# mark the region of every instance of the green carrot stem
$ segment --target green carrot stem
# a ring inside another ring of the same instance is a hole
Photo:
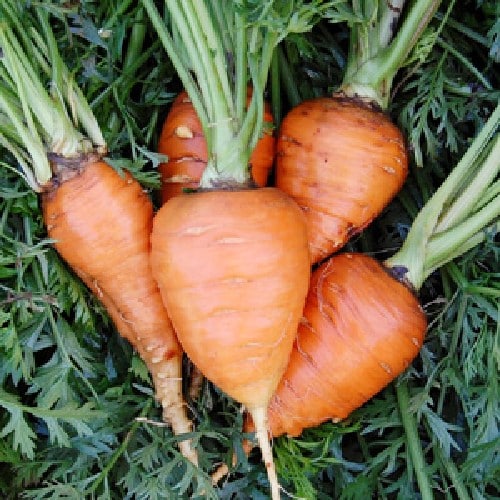
[[[340,90],[349,95],[355,95],[367,98],[375,102],[384,110],[388,107],[393,78],[404,62],[426,28],[440,4],[442,0],[417,0],[412,5],[398,32],[393,36],[393,24],[397,19],[399,10],[392,10],[392,3],[380,2],[381,15],[377,20],[369,20],[366,25],[352,26],[348,62],[344,79]],[[398,7],[402,8],[404,2],[398,2]]]
[[[414,469],[422,500],[433,500],[432,488],[426,472],[426,466],[424,457],[422,451],[421,443],[418,434],[417,423],[414,417],[410,412],[409,403],[409,392],[406,382],[402,381],[396,386],[397,399],[401,418],[406,437],[407,446],[410,458]]]
[[[194,21],[188,17],[190,13],[186,14],[187,2],[171,2],[169,9],[170,14],[175,21],[175,25],[179,35],[187,50],[192,56],[191,66],[190,70],[194,72],[196,76],[196,81],[204,100],[208,116],[214,121],[216,112],[214,108],[213,96],[209,90],[214,87],[214,81],[217,77],[213,67],[210,67],[211,61],[211,56],[206,47],[203,47],[203,41],[199,32],[200,28],[192,25]],[[204,132],[207,141],[210,145],[213,139],[212,132],[208,127],[209,123],[204,124]],[[195,39],[193,32],[198,34],[199,40]]]
[[[234,55],[235,73],[235,87],[236,91],[235,106],[236,119],[238,124],[242,123],[247,105],[247,88],[246,90],[248,76],[247,63],[247,40],[246,19],[244,14],[235,11],[235,27],[236,31],[235,36],[235,51]]]
[[[226,135],[232,106],[227,72],[223,59],[223,50],[215,33],[212,22],[203,2],[186,0],[183,4],[187,23],[190,30],[189,34],[179,26],[181,35],[185,41],[190,41],[197,49],[200,57],[199,64],[192,61],[192,69],[196,73],[198,84],[202,81],[206,86],[205,100],[211,103],[212,107],[208,112],[212,119],[210,125],[217,147],[218,141],[228,138],[221,136]],[[168,5],[179,2],[173,0]],[[204,77],[207,81],[203,82]]]
[[[485,190],[492,182],[498,174],[500,167],[500,137],[496,137],[492,150],[484,162],[484,165],[473,177],[465,188],[461,190],[461,194],[441,216],[438,223],[435,228],[436,233],[443,231],[465,219],[471,211],[483,198]]]
[[[167,52],[172,63],[176,69],[177,73],[190,97],[190,99],[203,126],[207,143],[209,143],[209,134],[208,137],[205,129],[209,121],[206,109],[203,103],[200,91],[195,80],[187,67],[185,67],[178,53],[172,37],[165,28],[163,21],[155,5],[152,0],[142,0],[143,4],[163,46]]]
[[[60,94],[66,88],[66,101],[68,102],[70,110],[74,112],[75,116],[73,122],[80,121],[84,130],[94,145],[98,147],[100,153],[106,152],[106,144],[97,121],[81,89],[75,84],[74,80],[67,67],[62,60],[58,50],[56,40],[49,23],[48,15],[43,9],[38,9],[37,13],[48,45],[50,66],[53,70],[52,82]]]
[[[428,244],[428,255],[425,261],[425,266],[423,274],[424,280],[436,269],[469,250],[485,239],[487,231],[498,231],[499,224],[494,224],[490,227],[486,227],[489,223],[500,215],[500,197],[497,198],[465,221],[441,234],[430,238]]]
[[[469,249],[473,243],[481,240],[481,229],[500,215],[499,204],[500,197],[486,185],[495,178],[499,171],[500,145],[500,138],[496,137],[486,159],[482,161],[482,154],[488,147],[500,124],[500,104],[495,109],[483,128],[459,162],[446,179],[417,215],[402,247],[396,254],[384,263],[389,267],[399,267],[407,269],[406,278],[418,291],[431,271]],[[464,179],[474,179],[470,184],[474,189],[463,188]],[[485,195],[492,198],[485,206],[478,202]],[[442,224],[440,219],[443,215],[452,214]],[[476,213],[471,215],[472,210],[483,205]],[[472,198],[472,202],[467,201],[468,196]],[[445,230],[440,230],[441,223]]]
[[[93,151],[95,145],[100,153],[105,151],[105,143],[96,120],[81,91],[74,82],[58,51],[57,44],[49,23],[48,12],[44,9],[37,9],[35,18],[26,13],[23,7],[13,2],[5,1],[0,5],[0,46],[3,54],[0,60],[0,75],[2,84],[0,88],[0,132],[2,144],[14,154],[30,187],[36,191],[41,191],[49,182],[52,176],[51,168],[47,157],[48,152],[68,157],[74,157]],[[78,120],[90,139],[79,130]],[[41,79],[45,76],[50,79],[50,87]]]

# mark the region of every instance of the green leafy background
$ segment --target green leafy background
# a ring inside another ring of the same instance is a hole
[[[242,412],[239,406],[206,381],[198,400],[190,402],[200,454],[200,469],[196,469],[178,453],[171,431],[161,424],[161,412],[153,397],[150,378],[141,360],[117,334],[103,308],[59,258],[45,235],[38,198],[9,167],[16,164],[5,150],[0,150],[0,489],[1,498],[57,499],[61,498],[138,499],[191,498],[268,498],[267,478],[257,450],[247,459],[241,447]],[[492,234],[484,243],[430,277],[419,296],[431,323],[422,352],[405,374],[340,424],[327,423],[294,439],[283,437],[274,441],[273,448],[281,484],[293,496],[311,499],[419,498],[418,485],[409,455],[396,388],[402,383],[408,392],[408,407],[415,422],[435,498],[491,499],[500,497],[500,387],[499,267],[500,247]],[[467,148],[499,98],[500,19],[496,1],[458,0],[448,14],[445,1],[406,66],[398,75],[390,113],[404,130],[412,152],[412,173],[402,193],[364,233],[348,245],[348,249],[366,251],[384,259],[399,247],[416,213]],[[76,3],[40,2],[55,13],[54,28],[63,57],[75,75],[96,114],[112,152],[109,159],[116,168],[130,170],[156,200],[154,190],[159,184],[155,148],[162,121],[180,84],[142,9],[132,0],[88,1]],[[357,2],[339,2],[309,34],[291,36],[280,45],[271,77],[279,90],[271,95],[278,120],[296,100],[332,92],[340,82],[345,61],[349,20],[360,14],[350,7]],[[235,447],[239,462],[219,489],[212,488],[208,474],[220,461],[230,462]]]

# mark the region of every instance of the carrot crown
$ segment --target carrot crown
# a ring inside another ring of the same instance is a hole
[[[223,0],[165,0],[169,16],[167,23],[163,21],[152,0],[143,0],[144,5],[201,121],[208,148],[208,162],[199,186],[208,188],[227,183],[245,184],[249,182],[248,160],[261,132],[263,112],[263,94],[273,51],[278,42],[289,33],[309,30],[319,15],[330,3],[317,0],[289,2],[284,0],[269,0],[262,2]],[[253,90],[250,106],[246,107],[247,86],[250,80]]]
[[[340,90],[347,95],[366,98],[376,103],[384,110],[388,107],[393,78],[401,67],[412,61],[423,59],[430,51],[437,37],[436,32],[423,37],[426,43],[417,44],[440,4],[442,0],[415,0],[405,13],[406,0],[394,0],[385,2],[374,2],[370,0],[354,1],[351,9],[347,9],[342,3],[328,14],[332,22],[347,21],[350,26],[350,39],[347,66]],[[405,15],[399,27],[400,18]],[[452,0],[449,9],[454,4]]]
[[[498,130],[500,123],[500,105],[497,105],[484,127],[474,140],[460,161],[440,187],[421,209],[413,224],[404,244],[398,253],[386,261],[386,265],[407,270],[406,278],[418,290],[429,275],[438,268],[467,251],[485,239],[487,231],[498,232],[500,211],[500,180],[495,180],[500,170],[500,137]]]
[[[103,154],[106,146],[98,124],[87,102],[61,58],[49,22],[48,13],[41,4],[36,10],[36,19],[27,13],[22,4],[13,0],[3,0],[0,9],[0,144],[11,152],[18,161],[21,174],[33,190],[40,191],[51,180],[52,172],[47,152],[70,158],[96,150]],[[80,125],[85,133],[79,132]]]

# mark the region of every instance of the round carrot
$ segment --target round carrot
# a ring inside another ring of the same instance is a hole
[[[162,180],[161,195],[163,204],[172,197],[180,194],[186,189],[194,189],[198,188],[201,176],[206,166],[208,157],[207,146],[203,133],[202,126],[190,99],[184,90],[175,99],[165,120],[158,143],[158,152],[168,156],[168,161],[159,165]],[[271,113],[269,103],[264,103],[264,116],[263,116],[265,128],[252,153],[249,161],[252,177],[256,184],[262,187],[266,185],[274,159],[275,149],[275,140],[272,129],[273,118]],[[251,96],[250,91],[247,98],[247,105]]]
[[[381,2],[370,7],[364,22],[352,23],[346,66],[342,84],[332,98],[318,98],[305,102],[292,109],[282,122],[277,142],[276,179],[277,186],[296,200],[306,214],[312,259],[315,264],[324,259],[344,245],[350,237],[364,229],[392,199],[402,186],[407,176],[407,152],[402,134],[385,113],[388,108],[392,81],[440,4],[439,0],[417,0],[405,13],[405,20],[398,22],[403,9],[396,9],[388,2]]]
[[[388,269],[372,258],[362,254],[346,253],[334,256],[320,266],[313,274],[308,295],[292,353],[286,372],[269,406],[269,418],[272,436],[278,436],[285,433],[292,436],[299,436],[304,428],[313,427],[329,419],[340,420],[345,418],[388,384],[409,365],[421,347],[426,329],[426,318],[415,295],[403,284],[392,277]]]
[[[151,256],[153,271],[179,339],[189,357],[205,376],[229,395],[245,405],[256,423],[256,434],[267,468],[274,470],[273,461],[267,435],[267,406],[286,367],[307,291],[310,272],[307,238],[303,217],[298,206],[283,193],[273,187],[234,191],[211,191],[189,194],[172,198],[158,212],[153,223]]]
[[[312,262],[318,262],[343,246],[351,236],[363,230],[382,210],[400,189],[405,181],[408,170],[406,150],[402,134],[384,113],[367,104],[338,95],[332,98],[321,98],[305,101],[292,109],[282,122],[277,141],[276,186],[291,196],[302,208],[306,216]]]

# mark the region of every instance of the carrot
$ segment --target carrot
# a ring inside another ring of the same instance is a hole
[[[251,23],[246,11],[251,7],[231,2],[188,2],[166,1],[170,24],[167,28],[152,1],[143,0],[145,7],[199,117],[207,143],[207,163],[201,178],[198,192],[173,197],[162,206],[155,217],[151,239],[153,272],[183,349],[205,376],[231,397],[244,404],[254,419],[257,439],[267,471],[273,500],[280,499],[279,486],[268,436],[267,405],[287,365],[307,291],[310,274],[310,263],[304,217],[296,203],[277,188],[255,188],[249,173],[248,164],[251,152],[261,134],[264,107],[263,94],[273,50],[289,24],[290,9],[277,3],[274,10],[252,4]],[[309,4],[293,15],[305,21],[312,13]],[[247,70],[251,73],[252,97],[247,106]],[[235,74],[226,65],[226,54],[233,54]],[[282,24],[274,23],[268,16],[278,15]]]
[[[55,188],[47,190],[42,194],[44,219],[49,237],[55,240],[54,246],[60,255],[94,292],[106,308],[121,335],[129,341],[145,362],[152,376],[156,397],[162,405],[164,421],[171,425],[175,434],[192,433],[192,424],[187,418],[185,404],[182,397],[182,351],[161,298],[157,284],[153,279],[149,261],[150,245],[149,241],[153,218],[153,210],[151,202],[138,183],[129,175],[122,177],[107,164],[96,159],[85,164],[80,157],[78,167],[81,171]],[[179,442],[182,453],[193,462],[197,463],[196,453],[191,447],[189,440]]]
[[[395,38],[392,27],[397,24],[401,9],[394,9],[390,2],[367,2],[366,9],[377,9],[370,15],[366,15],[366,23],[352,23],[348,60],[344,78],[339,90],[331,97],[322,97],[302,102],[287,114],[281,124],[277,140],[276,185],[296,200],[306,215],[312,260],[315,264],[342,247],[349,238],[363,230],[384,208],[400,190],[408,174],[408,158],[405,142],[402,134],[386,113],[392,79],[423,31],[440,2],[435,0],[418,0],[411,8]]]
[[[122,176],[102,160],[106,145],[94,116],[79,89],[70,82],[69,73],[59,56],[47,13],[42,9],[37,10],[38,24],[6,1],[0,12],[10,21],[0,25],[0,42],[3,53],[2,86],[0,93],[0,109],[11,124],[8,141],[4,143],[19,160],[29,185],[41,194],[44,220],[48,234],[60,256],[87,285],[104,305],[120,334],[130,342],[145,362],[152,375],[156,396],[163,408],[163,417],[176,434],[190,433],[192,429],[183,398],[181,376],[182,352],[151,271],[149,259],[153,210],[152,203],[139,184],[128,173]],[[49,97],[37,73],[30,65],[27,53],[37,62],[43,53],[50,53],[45,66],[54,68],[52,84],[58,91]],[[178,445],[185,457],[197,464],[197,455],[188,439]],[[70,121],[68,109],[71,103],[88,136],[78,131],[76,121]],[[21,16],[30,20],[29,31],[38,35],[32,40],[21,32]]]
[[[185,189],[195,189],[199,186],[199,182],[207,161],[207,148],[203,133],[202,126],[193,106],[186,92],[184,90],[176,97],[164,122],[158,144],[158,152],[167,156],[169,161],[160,164],[159,169],[162,177],[161,198],[163,204],[172,197],[178,195]],[[269,104],[264,103],[264,122],[265,128],[252,153],[249,162],[253,179],[258,186],[265,187],[274,158],[275,141],[272,130],[273,119]],[[247,105],[250,99],[251,91],[247,98]]]
[[[266,463],[271,461],[262,442],[267,440],[265,417],[267,405],[287,364],[308,285],[309,265],[306,234],[300,210],[286,195],[273,188],[255,190],[208,192],[175,197],[160,209],[155,218],[152,235],[152,266],[166,305],[182,346],[190,358],[206,377],[233,398],[243,403],[257,422],[257,432]]]
[[[349,238],[363,230],[382,210],[401,188],[407,176],[408,162],[404,140],[400,131],[383,112],[361,102],[338,95],[333,98],[319,98],[303,102],[289,112],[281,124],[277,145],[276,176],[276,186],[293,197],[303,209],[307,220],[312,262],[318,262],[343,246]]]
[[[339,421],[347,417],[354,409],[358,408],[405,370],[418,353],[423,342],[427,324],[425,315],[416,297],[409,288],[392,277],[388,269],[367,255],[352,253],[343,253],[332,257],[315,270],[312,277],[309,292],[292,354],[285,374],[269,406],[269,417],[273,437],[286,433],[291,436],[299,436],[304,428],[314,427],[327,420]]]

